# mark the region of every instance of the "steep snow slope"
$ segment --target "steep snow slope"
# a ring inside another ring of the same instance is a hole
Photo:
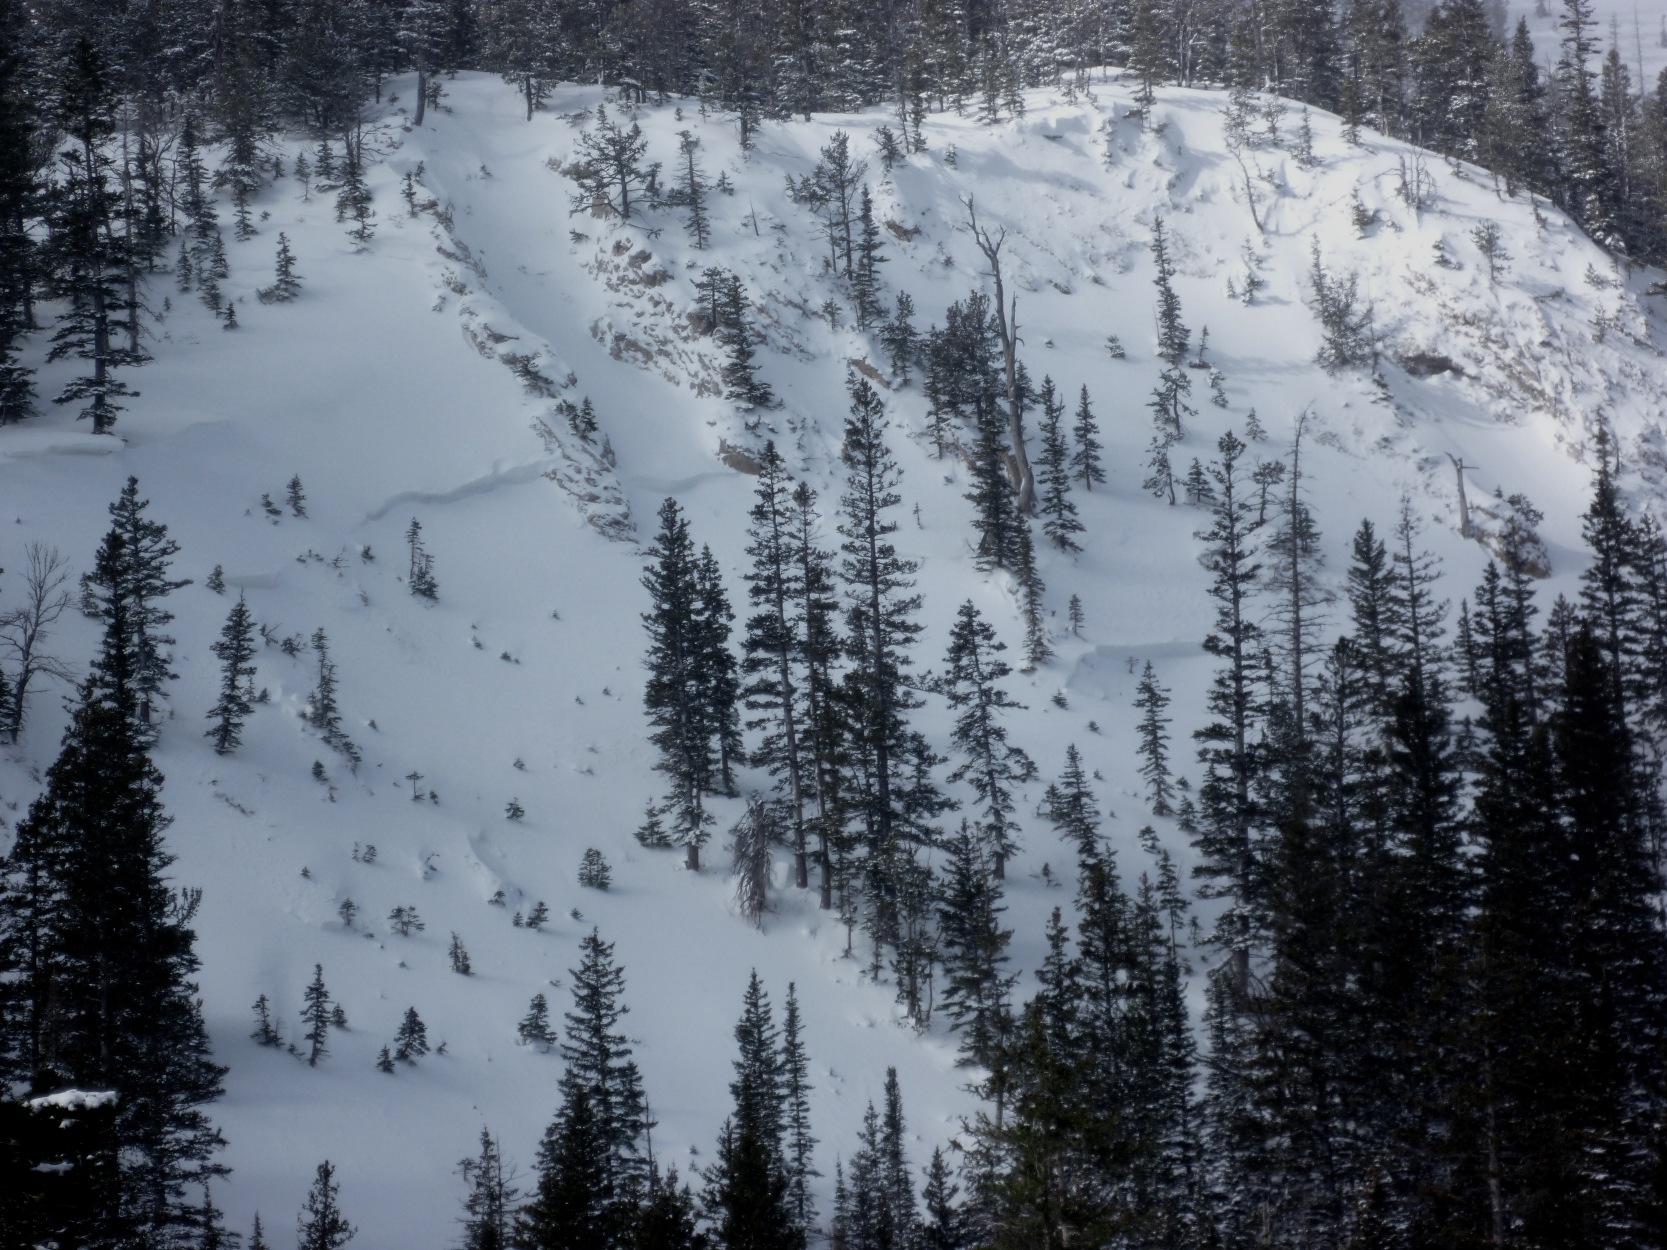
[[[1524,490],[1544,509],[1555,591],[1575,576],[1590,436],[1600,413],[1620,435],[1629,483],[1653,501],[1667,466],[1655,417],[1666,394],[1654,273],[1620,273],[1553,210],[1499,197],[1481,172],[1429,160],[1434,202],[1416,213],[1394,195],[1406,148],[1369,137],[1350,150],[1331,117],[1313,117],[1317,167],[1269,145],[1245,153],[1264,236],[1253,223],[1243,171],[1223,146],[1219,93],[1166,91],[1144,131],[1115,82],[1072,104],[1034,93],[1025,119],[991,129],[949,116],[930,120],[927,153],[883,176],[872,150],[879,115],[767,126],[745,160],[727,123],[668,106],[638,113],[655,157],[672,165],[680,128],[699,134],[709,177],[727,171],[735,193],[713,196],[714,247],[697,253],[670,211],[630,225],[569,214],[568,164],[598,90],[565,90],[529,125],[502,83],[479,76],[448,84],[447,107],[414,132],[394,99],[374,129],[377,235],[356,253],[325,197],[285,179],[262,193],[258,238],[229,245],[241,328],[232,333],[158,277],[152,363],[114,439],[94,439],[61,411],[0,434],[0,563],[15,569],[27,541],[48,541],[85,563],[130,472],[181,545],[174,711],[160,745],[178,881],[206,889],[198,926],[205,1011],[230,1086],[215,1112],[235,1175],[217,1196],[241,1228],[255,1209],[283,1229],[318,1158],[333,1158],[365,1246],[447,1245],[458,1191],[446,1174],[487,1123],[525,1168],[555,1103],[559,1060],[515,1045],[514,1025],[541,989],[559,1013],[578,940],[593,924],[618,945],[662,1160],[699,1167],[726,1109],[732,1027],[749,968],[758,967],[777,1003],[798,982],[813,1056],[822,1171],[850,1150],[865,1101],[899,1067],[919,1163],[972,1105],[942,1025],[919,1038],[898,1022],[889,985],[867,983],[839,925],[785,889],[760,934],[734,914],[718,845],[699,879],[630,838],[656,785],[641,716],[640,547],[661,497],[675,494],[720,558],[739,607],[750,480],[720,457],[773,436],[833,509],[848,363],[880,364],[873,343],[814,314],[845,293],[824,272],[811,220],[783,192],[841,127],[865,156],[888,243],[887,289],[913,293],[923,329],[982,280],[960,199],[975,194],[982,223],[1003,229],[1030,373],[1094,395],[1112,480],[1080,501],[1089,531],[1082,556],[1043,555],[1058,658],[1014,682],[1014,734],[1044,772],[1023,799],[1029,841],[1009,877],[1016,968],[1033,968],[1066,854],[1031,811],[1072,740],[1097,772],[1127,877],[1144,870],[1130,709],[1137,663],[1151,659],[1172,688],[1181,771],[1210,667],[1198,645],[1210,622],[1192,511],[1142,492],[1153,360],[1151,225],[1160,212],[1172,231],[1185,316],[1225,375],[1229,408],[1212,407],[1200,373],[1180,469],[1255,408],[1271,436],[1258,455],[1284,456],[1299,411],[1311,411],[1307,470],[1334,575],[1362,516],[1389,524],[1407,494],[1459,598],[1474,584],[1487,552],[1459,538],[1452,454],[1470,464],[1470,499]],[[1016,646],[1014,588],[971,567],[965,468],[933,457],[918,382],[886,391],[908,505],[901,545],[921,561],[928,630],[916,662],[938,668],[955,606],[972,597]],[[216,758],[201,737],[217,674],[208,647],[239,590],[277,638],[328,631],[350,733],[366,756],[354,777],[297,717],[315,678],[310,656],[262,650],[258,682],[272,691],[237,756]],[[743,274],[768,345],[759,358],[784,407],[741,415],[716,392],[719,349],[688,326],[695,277],[714,262]],[[1356,272],[1374,304],[1388,388],[1314,367],[1319,335],[1307,305],[1310,238],[1334,273]],[[317,1070],[250,1042],[250,1003],[266,992],[289,1036],[315,961],[352,1024]],[[53,694],[39,697],[25,742],[0,757],[0,813],[9,828],[35,793],[64,721]],[[389,1077],[371,1066],[410,1004],[449,1053]],[[257,304],[278,230],[289,233],[307,286],[295,305]],[[432,607],[406,593],[403,532],[420,518],[441,589]],[[556,403],[591,397],[610,451],[594,452],[569,434]],[[1514,261],[1493,287],[1469,234],[1481,220],[1498,221]],[[1269,285],[1249,307],[1226,296],[1248,243]],[[574,873],[589,845],[614,865],[611,893],[580,890]],[[308,517],[265,515],[293,473],[306,484]],[[383,920],[394,905],[416,905],[428,929],[400,940]],[[544,899],[554,920],[543,934],[511,927],[510,913]],[[58,640],[65,656],[88,656],[96,632],[75,620]],[[421,214],[408,216],[397,185],[421,166]],[[1074,592],[1087,609],[1082,639],[1067,636],[1063,606]],[[474,976],[448,970],[450,932],[468,944]],[[1354,192],[1378,220],[1361,240],[1350,223]],[[942,744],[948,715],[934,699],[919,720]],[[225,566],[226,598],[201,585],[216,563]],[[354,931],[337,918],[347,897],[363,909]],[[1158,822],[1169,848],[1188,860],[1184,838]],[[411,801],[411,772],[439,802]],[[1432,263],[1439,238],[1456,267]]]

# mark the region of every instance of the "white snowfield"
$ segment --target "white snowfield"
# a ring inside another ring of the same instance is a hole
[[[885,174],[873,141],[883,113],[765,125],[744,157],[729,119],[667,104],[634,113],[672,182],[680,129],[699,136],[706,175],[734,186],[712,196],[713,246],[698,252],[673,209],[628,222],[571,214],[568,165],[603,93],[564,87],[530,124],[513,89],[488,76],[461,76],[420,131],[406,124],[411,82],[395,81],[373,127],[376,236],[356,253],[326,194],[286,177],[260,194],[254,240],[227,239],[240,328],[231,333],[163,274],[151,284],[153,364],[128,375],[141,394],[105,441],[58,408],[0,437],[0,604],[16,604],[24,545],[47,541],[85,569],[127,474],[178,542],[177,672],[160,748],[176,883],[205,891],[196,921],[204,1011],[229,1085],[213,1111],[234,1176],[214,1196],[243,1231],[257,1208],[280,1241],[321,1158],[337,1163],[345,1209],[366,1248],[451,1245],[461,1186],[451,1171],[489,1125],[525,1174],[556,1103],[560,1058],[517,1045],[515,1025],[541,991],[559,1022],[580,937],[595,926],[618,948],[661,1161],[689,1174],[706,1163],[728,1105],[733,1025],[750,968],[758,968],[777,1007],[794,981],[804,1008],[824,1192],[889,1064],[899,1069],[917,1166],[975,1104],[944,1025],[914,1033],[833,918],[791,889],[785,855],[762,933],[734,913],[720,835],[698,878],[630,836],[659,787],[642,715],[641,556],[662,497],[675,495],[722,563],[740,623],[746,617],[744,532],[754,481],[721,457],[771,437],[822,497],[832,546],[848,369],[877,372],[904,478],[899,546],[922,563],[925,631],[915,671],[939,668],[955,608],[972,598],[1017,654],[1022,637],[1013,585],[973,569],[966,467],[932,453],[919,377],[899,385],[871,336],[857,332],[811,217],[784,190],[840,128],[865,160],[887,247],[886,299],[911,291],[923,331],[984,280],[962,201],[999,232],[1030,375],[1053,377],[1071,407],[1086,384],[1101,424],[1110,481],[1077,498],[1088,531],[1081,556],[1041,555],[1056,659],[1011,681],[1014,735],[1043,773],[1023,794],[1025,847],[1009,870],[1007,917],[1026,993],[1048,911],[1071,900],[1071,855],[1035,811],[1070,742],[1085,753],[1126,882],[1150,868],[1136,834],[1148,822],[1185,866],[1186,837],[1146,813],[1135,768],[1132,696],[1144,660],[1174,692],[1173,757],[1197,781],[1189,732],[1201,722],[1211,611],[1195,533],[1206,515],[1143,492],[1155,363],[1150,230],[1161,213],[1173,244],[1185,320],[1225,376],[1226,409],[1196,371],[1178,474],[1255,409],[1269,433],[1254,455],[1281,459],[1305,409],[1304,470],[1335,580],[1362,517],[1388,531],[1407,495],[1457,602],[1475,586],[1489,553],[1460,537],[1453,457],[1461,459],[1478,528],[1495,491],[1527,493],[1546,513],[1547,596],[1573,588],[1597,420],[1611,424],[1633,498],[1653,507],[1664,479],[1661,273],[1620,269],[1551,207],[1501,195],[1490,176],[1367,134],[1349,148],[1333,116],[1313,114],[1314,167],[1294,157],[1300,110],[1284,113],[1280,143],[1227,151],[1220,92],[1164,90],[1145,129],[1115,80],[1072,102],[1034,91],[1024,118],[996,126],[934,115],[921,153]],[[216,757],[203,735],[218,676],[210,647],[239,592],[275,640],[328,632],[347,731],[365,755],[356,776],[299,718],[316,673],[310,650],[260,649],[257,685],[271,691],[235,756]],[[696,277],[711,264],[743,275],[779,410],[743,414],[720,396],[721,349],[689,327]],[[1361,371],[1323,373],[1308,277],[1312,239],[1334,277],[1355,273],[1373,308],[1386,388]],[[350,1020],[319,1068],[250,1041],[252,1002],[264,992],[289,1039],[315,962]],[[37,791],[65,723],[60,689],[37,692],[23,743],[0,753],[0,846]],[[411,1005],[446,1052],[384,1076],[372,1064]],[[288,233],[305,289],[294,304],[260,304],[279,230]],[[404,532],[414,516],[434,557],[438,603],[407,593]],[[591,398],[609,451],[577,440],[556,407]],[[1496,221],[1511,261],[1493,284],[1471,231]],[[577,886],[580,855],[594,845],[614,869],[608,894]],[[84,664],[97,629],[76,617],[55,640],[60,654]],[[1421,159],[1431,201],[1418,211],[1396,195]],[[416,907],[427,929],[402,940],[385,920],[394,906]],[[949,715],[931,695],[918,723],[946,747]],[[1267,284],[1250,305],[1238,301],[1249,252]],[[543,899],[553,919],[542,933],[511,924]],[[450,933],[467,945],[474,975],[449,970]],[[399,196],[401,177],[422,167],[415,217]],[[307,517],[282,507],[293,474],[305,484]],[[1072,593],[1087,614],[1080,640],[1065,625]],[[40,373],[48,398],[69,374],[57,364]],[[818,312],[831,298],[847,308],[837,331]],[[1354,195],[1376,221],[1357,238]],[[218,563],[225,595],[202,585]]]

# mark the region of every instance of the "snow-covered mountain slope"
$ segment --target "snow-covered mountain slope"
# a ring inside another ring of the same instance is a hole
[[[1085,751],[1129,878],[1145,869],[1130,706],[1139,662],[1151,660],[1175,693],[1177,755],[1200,717],[1209,613],[1193,511],[1142,491],[1155,363],[1150,229],[1163,214],[1178,259],[1184,316],[1226,378],[1225,410],[1197,386],[1179,470],[1255,409],[1270,435],[1257,455],[1284,456],[1299,412],[1310,412],[1306,471],[1336,576],[1360,518],[1389,524],[1408,495],[1458,599],[1475,583],[1488,552],[1459,538],[1453,455],[1466,462],[1471,503],[1523,490],[1543,509],[1555,591],[1574,578],[1594,423],[1610,422],[1634,493],[1654,502],[1667,472],[1657,415],[1667,394],[1655,273],[1623,273],[1550,207],[1502,197],[1481,171],[1428,160],[1432,202],[1415,212],[1395,192],[1412,150],[1369,136],[1350,149],[1331,116],[1313,116],[1315,167],[1291,155],[1298,114],[1284,117],[1285,146],[1247,149],[1246,174],[1224,145],[1220,93],[1164,91],[1145,130],[1116,82],[1072,103],[1033,93],[1024,119],[993,128],[935,115],[922,153],[884,176],[873,149],[879,114],[767,125],[745,159],[726,120],[668,106],[638,112],[654,158],[673,164],[680,129],[699,135],[708,176],[727,174],[734,193],[713,195],[714,246],[697,253],[671,210],[628,224],[569,214],[568,163],[602,93],[565,88],[531,124],[502,82],[477,75],[448,84],[446,106],[413,131],[396,88],[373,131],[376,236],[356,252],[326,197],[285,178],[261,193],[257,238],[228,244],[241,328],[227,333],[197,300],[156,279],[153,355],[115,438],[94,438],[61,410],[0,433],[0,564],[16,570],[27,542],[51,542],[83,568],[128,473],[180,543],[176,681],[159,751],[178,882],[205,888],[198,926],[204,1006],[229,1093],[214,1109],[235,1175],[216,1195],[240,1228],[255,1209],[283,1228],[321,1157],[338,1162],[345,1204],[367,1247],[448,1245],[459,1189],[447,1175],[486,1123],[525,1169],[555,1104],[559,1059],[516,1045],[515,1024],[540,990],[559,1014],[579,938],[594,925],[619,948],[662,1160],[702,1164],[726,1109],[732,1029],[749,969],[758,968],[777,1003],[796,981],[805,1011],[823,1173],[851,1148],[865,1102],[898,1067],[919,1164],[973,1104],[942,1025],[919,1037],[899,1022],[890,985],[868,983],[837,922],[785,887],[760,932],[735,915],[719,847],[698,879],[630,837],[657,786],[642,716],[640,545],[661,498],[675,494],[720,560],[739,606],[751,481],[727,454],[773,437],[833,510],[848,368],[883,373],[874,342],[817,314],[848,295],[824,271],[812,220],[783,191],[840,128],[866,158],[888,249],[887,292],[911,291],[923,329],[983,281],[961,199],[975,195],[981,223],[1002,230],[1029,372],[1095,398],[1111,480],[1080,501],[1088,531],[1082,556],[1042,556],[1057,659],[1014,680],[1013,734],[1044,772],[1024,796],[1027,844],[1008,876],[1016,968],[1034,968],[1066,854],[1033,810],[1070,741]],[[881,381],[905,478],[904,554],[920,559],[927,628],[916,662],[939,668],[954,609],[971,597],[1015,646],[1021,638],[1013,586],[973,570],[965,467],[932,454],[920,385]],[[348,731],[365,755],[355,777],[297,715],[315,678],[310,654],[263,648],[257,682],[271,691],[236,756],[217,758],[201,735],[217,677],[209,647],[239,591],[275,639],[329,634]],[[719,394],[720,348],[689,325],[696,276],[714,263],[742,274],[767,343],[758,358],[783,407],[744,415]],[[1308,277],[1312,239],[1333,274],[1356,273],[1374,305],[1387,385],[1319,370]],[[249,1041],[251,1002],[267,993],[289,1037],[315,962],[351,1021],[318,1069]],[[0,813],[9,829],[34,795],[65,718],[46,693],[20,746],[0,754]],[[371,1065],[411,1004],[448,1052],[386,1077]],[[279,230],[289,234],[306,288],[293,305],[258,304]],[[416,516],[435,560],[436,605],[406,592],[404,531]],[[1485,220],[1501,226],[1509,270],[1493,285],[1470,232]],[[556,405],[591,398],[607,453],[576,440]],[[594,845],[615,870],[608,894],[578,887],[579,857]],[[262,509],[298,473],[308,495],[305,519]],[[60,654],[84,660],[96,633],[77,619],[56,640]],[[401,940],[384,919],[399,904],[418,908],[427,931]],[[1268,285],[1250,305],[1238,301],[1249,249]],[[453,974],[445,950],[454,931],[470,950],[474,975]],[[510,922],[540,899],[554,918],[541,934]],[[919,724],[943,744],[949,716],[932,698]],[[1072,593],[1087,612],[1080,640],[1064,627]],[[416,216],[398,186],[421,168]],[[1165,843],[1186,861],[1185,838],[1158,821]],[[1377,222],[1357,238],[1354,195]],[[349,897],[363,910],[350,930],[337,912]],[[202,585],[222,565],[225,597]]]

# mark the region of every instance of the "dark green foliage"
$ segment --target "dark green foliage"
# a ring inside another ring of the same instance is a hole
[[[991,1067],[997,1045],[1009,1022],[1007,996],[1015,979],[1004,971],[1012,931],[1001,928],[1001,891],[990,854],[963,820],[959,834],[948,843],[948,860],[940,875],[938,923],[943,973],[941,1008],[950,1021],[951,1032],[959,1032],[963,1062]]]
[[[221,681],[219,698],[209,717],[214,723],[205,735],[211,739],[218,754],[229,754],[240,745],[244,722],[251,713],[254,694],[252,679],[256,670],[253,662],[254,621],[242,595],[227,618],[219,639],[210,649],[221,662]]]
[[[961,761],[947,779],[953,783],[967,781],[975,793],[980,811],[976,831],[996,878],[1004,876],[1006,859],[1017,850],[1014,787],[1034,775],[1034,765],[1022,749],[1010,743],[1001,719],[1003,712],[1021,708],[1000,685],[1012,670],[1000,657],[1005,648],[969,599],[959,610],[950,637],[943,688],[949,706],[956,714],[950,740]]]
[[[1064,551],[1074,552],[1082,549],[1076,537],[1085,530],[1078,517],[1076,506],[1070,495],[1072,474],[1070,449],[1062,422],[1065,413],[1064,402],[1056,393],[1052,379],[1048,377],[1044,381],[1039,396],[1043,414],[1040,430],[1043,442],[1038,474],[1039,510],[1043,518],[1043,532]]]
[[[299,1250],[339,1250],[353,1239],[357,1231],[344,1217],[339,1206],[339,1184],[335,1179],[335,1169],[328,1160],[318,1165],[314,1180],[305,1200],[300,1217],[297,1244]]]
[[[478,1155],[459,1161],[458,1171],[468,1191],[463,1201],[463,1233],[460,1250],[508,1250],[513,1243],[514,1215],[519,1197],[513,1170],[503,1160],[500,1142],[483,1127]]]

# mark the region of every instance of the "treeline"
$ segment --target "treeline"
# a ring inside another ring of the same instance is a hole
[[[252,232],[247,203],[265,181],[283,174],[268,142],[279,129],[300,129],[322,142],[314,172],[364,243],[373,229],[361,177],[362,104],[393,74],[416,72],[415,120],[442,97],[446,72],[478,68],[501,73],[524,97],[529,118],[559,81],[604,82],[639,100],[692,95],[737,117],[745,144],[763,120],[889,104],[897,114],[891,152],[924,150],[923,120],[934,111],[971,109],[989,123],[1023,112],[1022,88],[1049,84],[1069,94],[1092,89],[1091,67],[1126,64],[1139,78],[1142,103],[1158,82],[1231,86],[1234,142],[1251,142],[1252,92],[1269,91],[1341,113],[1351,140],[1364,125],[1488,167],[1511,193],[1524,188],[1554,200],[1605,247],[1651,264],[1667,258],[1667,92],[1638,83],[1616,46],[1602,52],[1589,0],[1565,0],[1555,71],[1542,76],[1525,22],[1509,35],[1485,0],[1443,0],[1416,28],[1395,0],[1258,4],[1243,0],[891,0],[879,6],[850,0],[172,0],[150,5],[10,0],[0,3],[0,425],[30,415],[39,399],[19,352],[45,301],[67,302],[53,329],[51,354],[88,363],[53,401],[80,404],[96,430],[108,429],[129,390],[117,374],[145,359],[140,328],[142,281],[182,233],[189,246],[175,268],[183,285],[225,277],[211,189],[229,194],[240,238]],[[1402,186],[1421,203],[1432,189],[1422,166]],[[205,141],[222,144],[223,162],[211,171],[195,155]],[[235,328],[236,304],[222,309],[214,286],[203,297]],[[286,259],[274,297],[293,295]]]

